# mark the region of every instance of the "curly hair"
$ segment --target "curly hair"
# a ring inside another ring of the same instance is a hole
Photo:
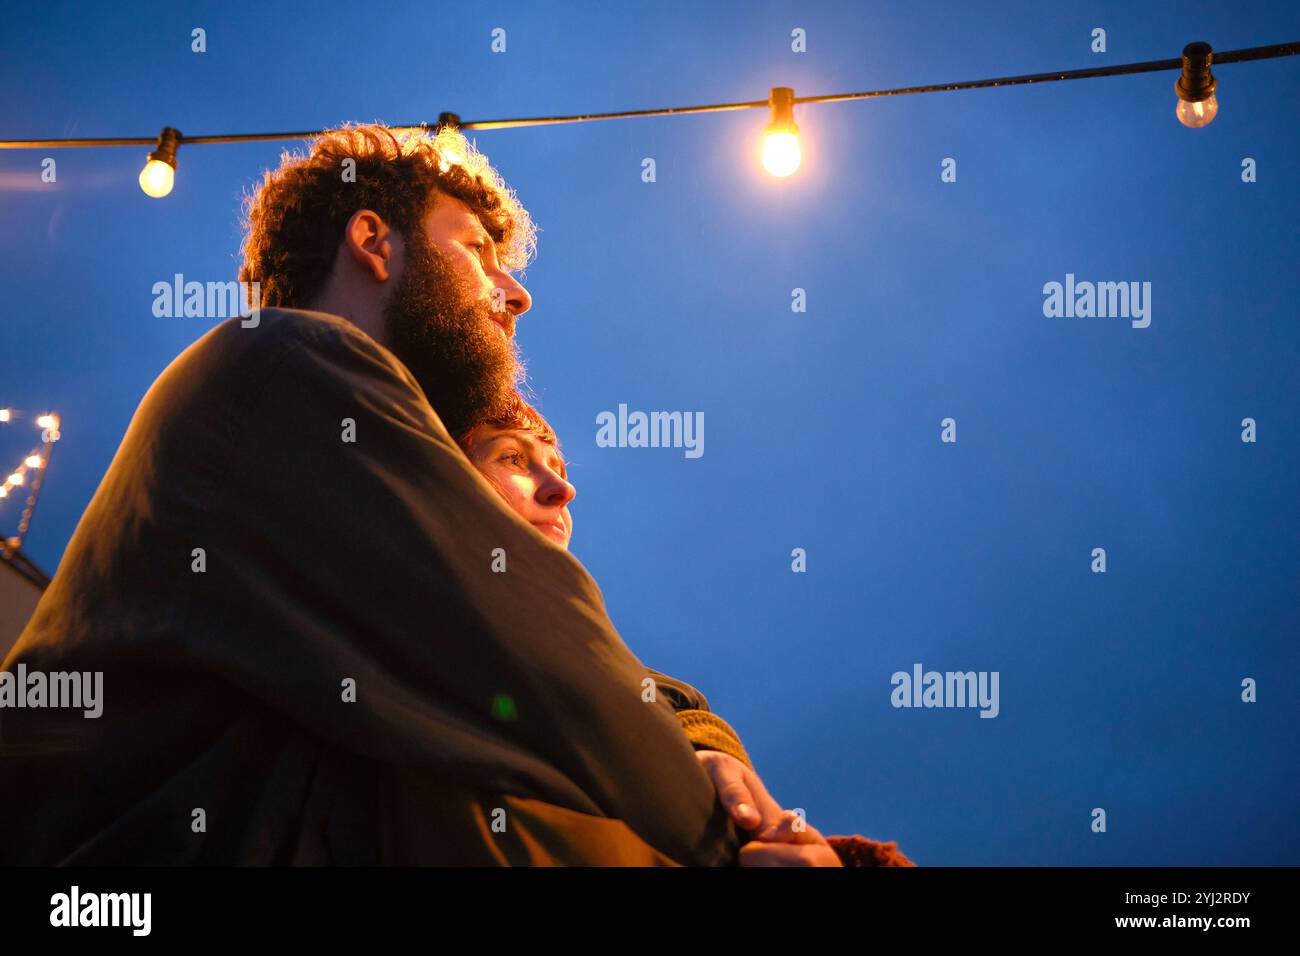
[[[501,414],[475,424],[457,439],[458,444],[467,452],[480,430],[485,426],[506,430],[520,430],[535,434],[541,440],[555,446],[559,450],[558,436],[550,424],[537,408],[530,404],[516,391],[511,396],[508,408]]]
[[[347,221],[359,209],[370,209],[403,236],[417,227],[440,193],[462,200],[477,216],[498,247],[499,262],[509,270],[523,270],[536,252],[536,228],[527,211],[484,156],[455,128],[391,128],[378,124],[351,124],[313,138],[305,155],[285,151],[278,169],[268,170],[255,192],[244,199],[245,234],[239,281],[259,284],[263,307],[305,308],[321,293],[331,272]]]

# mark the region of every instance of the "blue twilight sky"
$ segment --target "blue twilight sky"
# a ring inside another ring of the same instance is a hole
[[[798,107],[805,163],[786,181],[758,167],[763,110],[479,133],[475,136],[541,225],[539,256],[525,276],[535,304],[518,329],[538,396],[564,442],[576,486],[574,551],[600,583],[619,632],[645,663],[696,684],[739,732],[773,794],[823,831],[893,839],[920,864],[1299,864],[1296,643],[1300,637],[1300,269],[1300,57],[1218,67],[1220,116],[1193,132],[1175,122],[1174,73]],[[1169,58],[1198,38],[1224,50],[1300,39],[1300,7],[1290,3],[496,3],[488,5],[224,2],[207,4],[13,4],[0,37],[1,138],[153,135],[166,124],[190,134],[312,129],[357,119],[412,124],[452,109],[468,120],[764,99],[775,84],[805,96]],[[144,147],[0,152],[1,406],[61,412],[65,426],[28,543],[30,555],[52,571],[151,380],[214,320],[154,318],[151,285],[178,272],[202,282],[236,275],[239,198],[287,144],[183,146],[173,195],[152,201],[136,186]],[[1151,327],[1112,318],[1045,318],[1042,287],[1073,272],[1079,280],[1151,282]],[[892,673],[928,669],[998,672],[1000,713],[891,707]],[[704,412],[706,452],[596,447],[596,414],[628,409]],[[30,425],[0,426],[0,455],[18,462]],[[14,501],[0,503],[0,532],[14,532]],[[1258,703],[1240,702],[1242,678],[1258,681]],[[39,181],[44,156],[57,158],[57,183]],[[1107,833],[1089,832],[1093,807],[1107,810]],[[807,53],[790,52],[792,28],[807,30]],[[1107,53],[1090,52],[1092,28],[1107,30]],[[1258,442],[1241,442],[1242,418],[1257,419]],[[957,159],[957,183],[940,182],[943,158]],[[190,52],[194,26],[207,30],[207,53]],[[939,441],[943,418],[957,420],[957,443]],[[1107,549],[1107,573],[1089,571],[1095,547]],[[657,160],[657,183],[641,182],[642,158]],[[506,29],[507,52],[490,52],[492,28]],[[1256,159],[1258,182],[1241,182],[1242,158]],[[806,289],[807,312],[791,312],[791,289]],[[807,549],[807,572],[791,572],[794,547]]]

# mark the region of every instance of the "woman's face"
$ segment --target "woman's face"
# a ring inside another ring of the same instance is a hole
[[[562,547],[567,549],[572,531],[572,518],[567,506],[577,492],[567,480],[566,466],[554,444],[546,441],[534,433],[520,429],[503,429],[486,425],[480,427],[470,438],[466,451],[471,462],[490,481],[512,509]]]

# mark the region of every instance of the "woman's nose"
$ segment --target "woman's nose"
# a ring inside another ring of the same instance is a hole
[[[564,507],[576,497],[576,489],[568,481],[556,474],[550,472],[539,489],[538,496],[542,504],[552,507]]]

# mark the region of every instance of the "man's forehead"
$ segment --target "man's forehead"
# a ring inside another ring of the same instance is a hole
[[[456,197],[440,193],[436,197],[434,205],[427,215],[428,221],[440,223],[455,229],[469,229],[480,233],[490,240],[491,238],[477,214],[462,200]]]

